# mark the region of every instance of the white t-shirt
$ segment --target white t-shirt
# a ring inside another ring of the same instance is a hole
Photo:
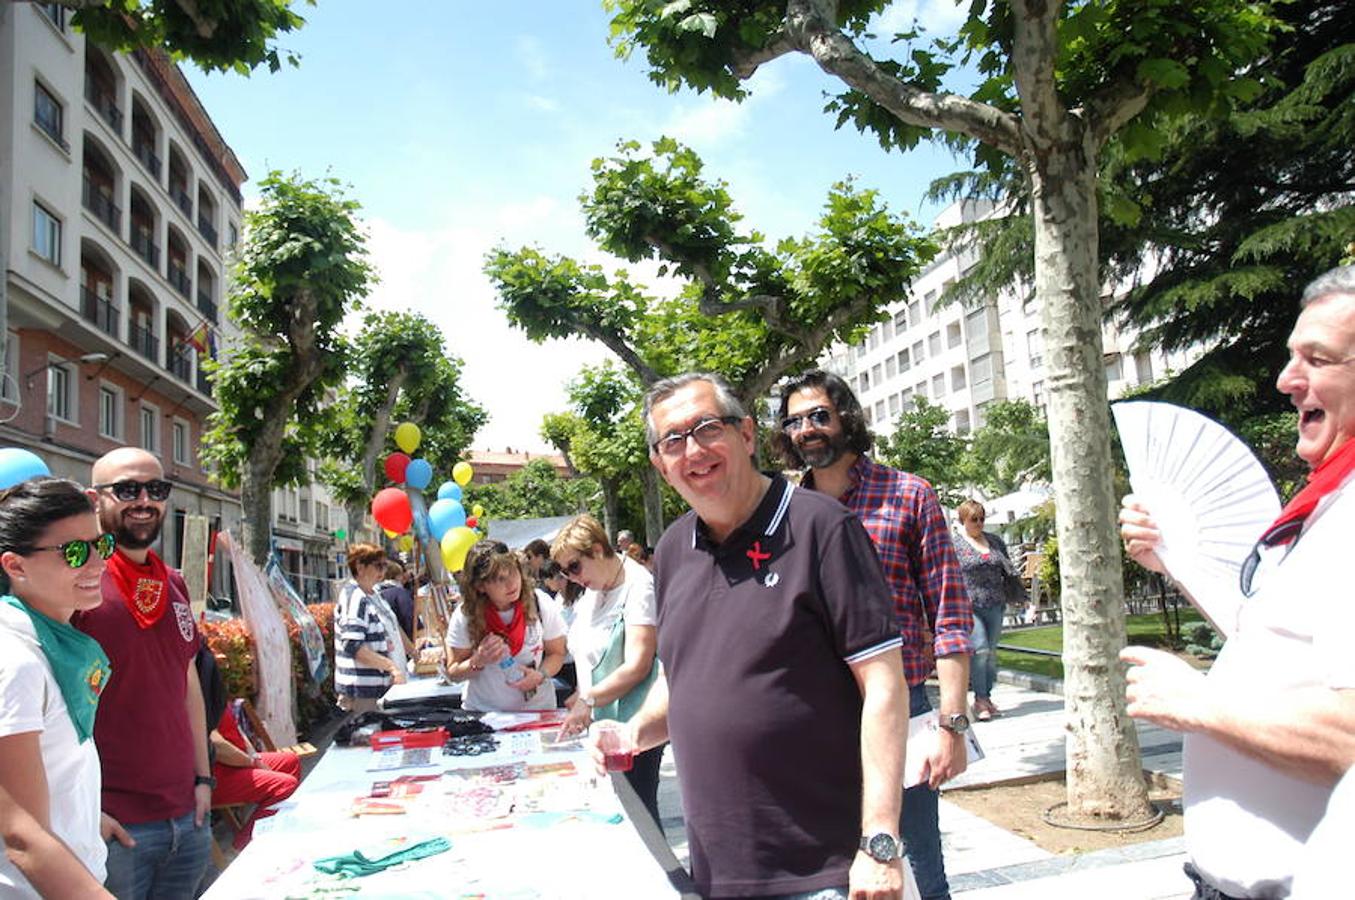
[[[508,669],[495,663],[476,673],[468,680],[463,702],[464,708],[480,711],[514,711],[532,709],[553,709],[557,705],[553,679],[548,677],[528,696],[508,684]],[[544,642],[565,636],[565,628],[556,605],[552,603],[538,603],[539,621],[527,623],[522,647],[512,660],[522,666],[540,667],[544,653]],[[448,640],[452,648],[460,650],[473,649],[463,605],[459,605],[452,616]]]
[[[51,832],[64,841],[98,881],[104,880],[107,849],[99,834],[101,802],[101,770],[93,737],[80,744],[62,695],[27,614],[6,604],[0,604],[0,737],[39,731],[41,755],[48,788]],[[39,896],[15,866],[0,851],[0,896],[35,897]]]
[[[1350,651],[1350,635],[1355,633],[1355,604],[1346,567],[1351,533],[1355,535],[1355,487],[1349,482],[1317,507],[1296,544],[1267,551],[1255,577],[1256,594],[1241,604],[1236,634],[1229,638],[1207,677],[1235,696],[1265,696],[1289,689],[1319,687],[1342,689],[1355,688],[1355,654]],[[1300,864],[1303,846],[1323,814],[1332,790],[1303,780],[1245,755],[1204,734],[1186,734],[1184,742],[1184,792],[1186,845],[1196,866],[1222,892],[1239,897],[1286,897]]]
[[[614,626],[623,613],[626,626],[657,625],[657,611],[652,572],[627,557],[624,563],[625,579],[621,585],[610,591],[586,590],[575,604],[575,618],[568,635],[568,646],[575,659],[580,691],[592,687],[592,670],[602,658],[610,642]]]

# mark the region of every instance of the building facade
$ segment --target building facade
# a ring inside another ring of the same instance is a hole
[[[93,459],[117,446],[139,446],[159,456],[174,487],[161,549],[168,563],[179,564],[184,517],[203,515],[215,529],[234,527],[240,519],[238,497],[211,484],[198,451],[205,419],[216,407],[202,360],[232,336],[221,312],[230,255],[239,235],[244,171],[177,67],[162,52],[107,53],[70,27],[68,11],[52,3],[7,3],[0,7],[0,265],[4,272],[5,366],[0,393],[0,445],[30,448],[45,459],[54,474],[86,482]]]
[[[336,502],[316,476],[312,466],[310,483],[303,487],[276,488],[273,492],[273,534],[282,567],[299,593],[309,603],[337,600],[335,586],[350,577],[344,562],[345,543],[352,538],[344,507]]]
[[[482,450],[468,450],[467,460],[473,468],[472,484],[486,484],[504,481],[511,475],[521,470],[530,462],[543,459],[549,462],[561,478],[571,478],[574,474],[569,468],[560,454],[548,454],[519,451],[508,448],[504,451]]]

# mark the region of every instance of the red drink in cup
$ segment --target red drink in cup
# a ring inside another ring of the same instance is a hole
[[[634,748],[630,740],[629,729],[621,723],[609,720],[604,720],[593,725],[598,748],[603,752],[605,769],[609,772],[628,772],[633,766]]]

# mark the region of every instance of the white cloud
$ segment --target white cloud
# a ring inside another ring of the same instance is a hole
[[[930,37],[946,36],[954,34],[967,17],[967,5],[953,0],[898,0],[881,13],[873,28],[881,37],[887,40],[895,33],[910,30],[915,22],[923,27]]]
[[[541,41],[532,35],[519,35],[514,42],[514,54],[518,63],[530,78],[537,81],[545,80],[550,75],[548,58]]]
[[[559,103],[555,100],[544,96],[533,94],[529,94],[525,97],[525,101],[528,107],[539,111],[551,113],[559,111],[561,107]]]
[[[785,84],[784,78],[773,69],[762,68],[745,84],[751,94],[741,102],[704,95],[697,96],[692,103],[677,105],[662,127],[662,133],[689,144],[699,145],[705,148],[743,136],[746,123],[756,108],[783,91]]]

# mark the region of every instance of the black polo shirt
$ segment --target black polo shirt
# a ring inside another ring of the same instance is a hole
[[[682,516],[665,532],[656,549],[658,648],[670,690],[669,732],[678,762],[694,880],[704,896],[749,896],[797,893],[846,884],[860,835],[860,692],[848,665],[882,652],[898,653],[901,642],[889,591],[871,540],[857,519],[832,497],[796,488],[777,475],[752,517],[720,544],[711,543],[694,512]]]

